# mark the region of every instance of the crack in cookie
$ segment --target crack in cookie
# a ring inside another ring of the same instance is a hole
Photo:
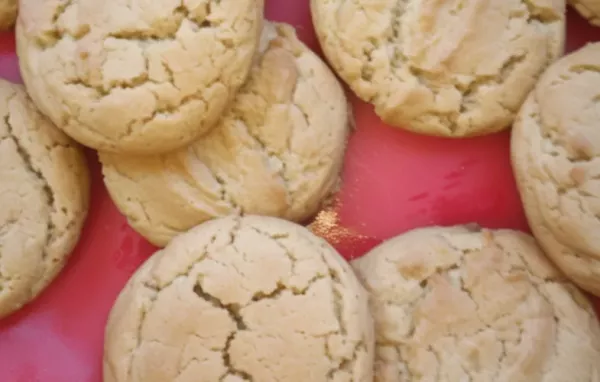
[[[89,177],[86,163],[81,149],[56,128],[37,111],[22,87],[0,80],[0,172],[3,180],[0,184],[0,192],[3,198],[3,205],[0,211],[0,317],[10,314],[36,297],[52,280],[62,268],[77,241],[85,219],[89,202]]]
[[[600,93],[595,88],[600,82],[600,67],[596,63],[600,56],[600,44],[592,44],[564,57],[551,66],[538,83],[521,110],[514,128],[511,144],[512,164],[526,214],[532,229],[545,251],[561,269],[583,288],[595,294],[600,294],[600,285],[597,280],[600,275],[600,244],[595,236],[596,229],[600,229],[600,207],[597,202],[600,176],[600,149],[595,142],[597,114],[600,109]]]
[[[544,381],[551,375],[553,379],[564,380],[593,381],[600,371],[596,359],[600,354],[600,328],[592,306],[585,296],[547,260],[533,238],[520,232],[505,230],[490,231],[463,227],[434,227],[414,230],[386,242],[351,264],[371,296],[370,305],[376,324],[376,354],[375,381],[381,382],[402,380],[419,381],[474,381],[511,380]]]
[[[311,0],[311,9],[318,37],[325,53],[334,68],[360,98],[375,105],[375,111],[386,123],[420,133],[453,137],[472,136],[492,133],[509,127],[518,109],[539,76],[549,64],[563,53],[565,0],[549,4],[522,0],[509,0],[501,2],[477,1],[433,1],[387,0],[375,2],[367,0]]]
[[[36,104],[60,128],[85,145],[101,150],[142,154],[155,154],[180,148],[211,129],[246,78],[258,43],[263,15],[263,0],[204,0],[196,1],[180,0],[106,3],[93,0],[48,1],[41,4],[34,0],[26,0],[22,2],[16,35],[23,79]],[[124,104],[133,106],[123,109]]]
[[[107,327],[104,360],[105,380],[113,382],[173,380],[176,376],[183,379],[201,371],[204,378],[217,381],[289,381],[291,377],[299,380],[328,381],[334,378],[367,382],[372,380],[373,332],[365,294],[348,265],[334,250],[301,226],[274,218],[248,216],[218,219],[201,225],[178,237],[148,260],[130,280],[113,307]]]
[[[156,245],[163,246],[176,235],[211,218],[234,214],[254,214],[280,217],[300,223],[312,217],[337,185],[350,125],[349,107],[341,85],[322,60],[299,41],[292,26],[284,24],[267,23],[264,28],[260,51],[256,56],[248,80],[237,95],[229,110],[213,130],[184,149],[151,158],[102,152],[100,156],[106,185],[113,199],[134,229]]]

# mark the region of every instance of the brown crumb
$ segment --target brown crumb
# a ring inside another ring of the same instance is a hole
[[[322,210],[314,219],[314,221],[306,227],[316,235],[319,236],[327,240],[333,244],[341,243],[347,240],[351,240],[357,238],[364,238],[366,237],[348,228],[341,226],[339,216],[335,209],[331,208]]]
[[[585,182],[587,178],[587,174],[586,169],[580,166],[574,166],[570,171],[570,176],[573,181],[574,181],[576,185],[580,185],[584,183]]]
[[[568,135],[567,141],[568,145],[574,154],[581,158],[586,159],[591,159],[594,155],[594,148],[592,143],[586,135],[580,132],[575,133]]]

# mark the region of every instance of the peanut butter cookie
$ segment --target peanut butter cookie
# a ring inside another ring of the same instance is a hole
[[[265,27],[260,51],[248,80],[216,128],[186,148],[160,156],[150,157],[105,153],[100,154],[106,185],[112,198],[134,229],[156,245],[164,246],[175,236],[206,220],[235,213],[275,216],[298,222],[304,221],[317,212],[323,201],[336,187],[343,159],[349,127],[348,107],[343,88],[322,60],[297,39],[294,29],[289,25],[268,23]]]
[[[18,0],[0,0],[0,31],[10,29],[14,24],[16,20],[18,7]]]
[[[321,382],[340,381],[373,382],[373,324],[367,308],[367,296],[350,267],[333,248],[301,226],[275,218],[248,216],[217,219],[203,224],[174,239],[166,248],[156,253],[136,272],[116,301],[107,324],[104,358],[104,382],[224,381]]]
[[[515,231],[480,231],[463,227],[416,229],[390,240],[354,262],[353,266],[370,295],[371,310],[376,324],[376,361],[374,382],[420,381],[452,382],[463,381],[494,382],[595,382],[600,374],[600,326],[590,301],[548,261],[531,236]]]
[[[130,1],[66,0],[22,0],[16,31],[17,44],[21,73],[29,93],[38,106],[58,127],[83,144],[99,150],[143,154],[154,154],[182,147],[213,127],[247,76],[257,47],[262,26],[263,0],[150,0]]]
[[[563,52],[565,29],[565,0],[504,0],[500,1],[478,0],[467,1],[459,0],[311,0],[313,22],[323,49],[334,68],[360,98],[375,105],[375,112],[387,123],[423,134],[453,137],[475,136],[492,133],[509,127],[522,103],[544,69]]]
[[[21,85],[15,85],[0,79],[0,318],[14,312],[33,299],[52,281],[62,268],[78,240],[87,212],[89,201],[89,177],[82,149],[59,130],[37,110]]]
[[[540,80],[522,108],[514,127],[511,145],[512,163],[526,214],[532,231],[544,250],[561,269],[577,284],[600,297],[600,129],[598,125],[600,110],[600,42],[587,46],[563,58],[550,67]]]

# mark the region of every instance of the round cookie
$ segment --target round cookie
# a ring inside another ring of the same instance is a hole
[[[17,16],[18,4],[18,0],[0,0],[0,31],[7,30],[14,26]]]
[[[541,1],[508,0],[498,1],[476,0],[466,2],[461,0],[443,1],[401,0],[311,0],[313,22],[324,52],[335,69],[361,99],[375,105],[375,111],[386,123],[424,134],[451,137],[475,136],[496,132],[510,126],[518,109],[544,69],[563,52],[565,29],[565,0]]]
[[[89,201],[89,177],[84,155],[81,148],[59,130],[37,110],[21,85],[12,84],[0,79],[0,282],[0,318],[14,312],[33,299],[52,281],[62,268],[78,240],[87,213]]]
[[[568,0],[569,4],[574,8],[585,18],[593,25],[600,26],[600,0]]]
[[[263,0],[180,0],[123,2],[90,0],[52,1],[22,0],[16,29],[17,49],[22,77],[30,94],[38,106],[58,127],[83,144],[98,150],[143,154],[152,154],[169,151],[184,146],[211,129],[245,80],[259,40],[263,14]]]
[[[600,325],[591,305],[581,292],[562,275],[545,257],[533,238],[525,234],[510,230],[480,231],[463,227],[434,227],[415,230],[385,242],[364,257],[354,261],[353,266],[370,295],[370,303],[376,329],[376,361],[374,382],[406,381],[471,382],[516,381],[594,382],[600,374]]]
[[[558,61],[547,70],[521,109],[513,130],[511,144],[512,165],[527,217],[532,231],[545,251],[559,267],[578,285],[600,297],[600,202],[600,131],[598,124],[600,90],[600,43],[588,45]]]
[[[207,222],[174,239],[166,248],[156,253],[135,273],[119,296],[111,312],[106,330],[104,358],[104,382],[225,381],[273,381],[298,382],[343,381],[372,382],[374,326],[368,311],[367,297],[350,267],[333,248],[301,226],[277,218],[250,216],[241,218],[232,216]]]
[[[211,132],[184,149],[152,158],[110,153],[100,153],[105,182],[112,198],[134,229],[156,245],[164,246],[175,236],[206,220],[235,213],[275,216],[302,223],[317,212],[323,201],[336,188],[344,154],[349,127],[348,107],[343,89],[333,74],[319,58],[297,39],[294,29],[290,25],[267,23],[263,32],[260,51],[248,80],[237,96],[230,109]]]

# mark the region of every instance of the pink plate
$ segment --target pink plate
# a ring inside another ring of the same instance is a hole
[[[449,140],[419,136],[387,127],[375,115],[370,105],[354,100],[357,129],[349,143],[344,172],[344,184],[335,207],[320,214],[314,227],[348,258],[359,256],[382,240],[416,227],[476,222],[486,227],[528,230],[516,190],[509,162],[509,132],[473,139]],[[21,311],[0,322],[0,381],[13,382],[98,382],[102,380],[101,365],[104,325],[113,301],[131,274],[155,249],[127,226],[125,219],[118,213],[104,189],[95,153],[90,151],[89,156],[93,177],[92,207],[80,242],[67,267],[52,285],[34,302]],[[267,0],[268,19],[287,22],[295,25],[302,40],[317,51],[318,46],[311,24],[307,0]],[[600,40],[600,30],[591,27],[573,12],[569,12],[568,49],[572,50],[591,40]],[[0,76],[15,81],[20,81],[14,51],[14,36],[10,33],[0,34]]]

